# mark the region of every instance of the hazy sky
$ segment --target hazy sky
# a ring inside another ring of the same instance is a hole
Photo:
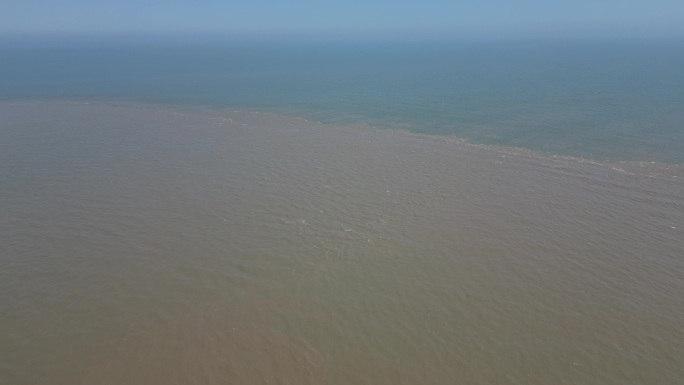
[[[147,0],[0,0],[0,34],[200,34],[235,36],[267,36],[281,34],[297,36],[395,36],[438,37],[577,36],[684,36],[684,0],[425,0],[421,1],[361,0]]]

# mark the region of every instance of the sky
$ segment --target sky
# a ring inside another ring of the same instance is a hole
[[[176,35],[254,36],[348,37],[434,37],[438,38],[481,37],[577,37],[598,36],[617,37],[621,36],[638,37],[665,36],[684,37],[684,0],[406,0],[192,0],[52,0],[0,0],[0,37],[4,35]]]

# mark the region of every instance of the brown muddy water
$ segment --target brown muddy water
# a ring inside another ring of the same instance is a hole
[[[0,103],[0,384],[680,384],[684,382],[684,178],[681,166],[650,164],[602,164],[574,159],[545,157],[514,150],[470,145],[451,138],[423,136],[385,129],[332,126],[261,113],[232,111],[184,111],[154,107],[58,102]]]

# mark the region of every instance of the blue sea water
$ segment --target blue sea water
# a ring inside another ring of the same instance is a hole
[[[558,41],[399,43],[311,43],[169,42],[72,42],[4,41],[0,46],[0,99],[100,99],[178,105],[265,110],[331,123],[364,124],[389,128],[396,127],[422,133],[457,136],[476,143],[519,147],[546,154],[568,155],[597,160],[651,161],[684,164],[684,41]]]

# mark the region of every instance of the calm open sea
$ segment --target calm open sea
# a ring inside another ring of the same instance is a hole
[[[7,41],[0,45],[0,99],[37,98],[119,99],[165,104],[250,108],[275,111],[329,123],[377,125],[383,127],[400,127],[420,133],[456,135],[474,142],[526,148],[543,153],[562,154],[589,158],[684,163],[684,41],[560,42],[365,44],[187,43],[59,43]]]
[[[228,44],[14,43],[0,45],[0,287],[0,383],[5,384],[544,384],[681,384],[684,379],[684,46],[681,42],[607,42],[411,44]]]

